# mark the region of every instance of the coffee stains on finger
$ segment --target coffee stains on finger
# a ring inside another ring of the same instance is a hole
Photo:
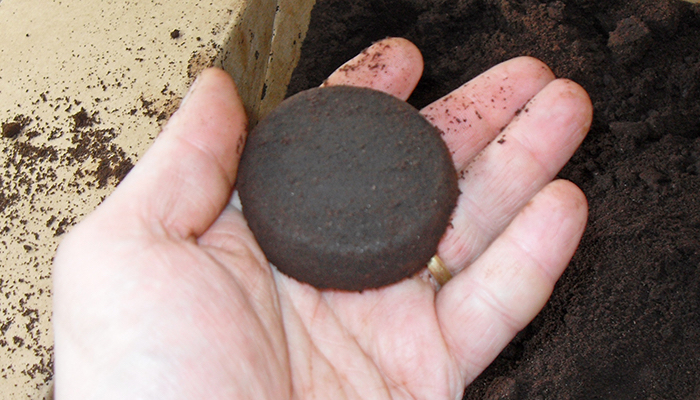
[[[237,141],[236,148],[236,150],[235,151],[237,156],[240,156],[242,154],[245,144],[245,137],[244,135],[240,135]]]
[[[391,48],[391,44],[379,42],[365,49],[356,57],[338,69],[338,71],[347,75],[351,74],[359,70],[380,71],[385,71],[388,65],[386,61],[385,51]]]

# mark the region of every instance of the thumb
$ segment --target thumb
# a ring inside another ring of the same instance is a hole
[[[179,109],[171,118],[153,145],[98,211],[98,216],[116,217],[124,224],[132,223],[158,229],[178,237],[199,236],[211,225],[229,201],[246,135],[247,119],[233,80],[226,72],[218,69],[209,69],[202,72],[190,89]]]

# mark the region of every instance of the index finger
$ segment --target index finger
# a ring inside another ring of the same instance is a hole
[[[378,41],[364,50],[358,55],[341,66],[328,77],[321,86],[332,86],[344,85],[369,88],[390,94],[402,100],[406,100],[415,88],[423,72],[423,60],[419,49],[411,42],[402,38],[389,38]]]

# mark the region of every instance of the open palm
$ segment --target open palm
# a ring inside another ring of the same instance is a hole
[[[451,225],[437,250],[455,277],[438,291],[421,274],[381,289],[360,292],[320,291],[285,276],[269,266],[239,210],[229,204],[246,130],[246,117],[230,76],[217,69],[204,71],[154,144],[112,195],[65,238],[54,260],[55,394],[60,399],[460,399],[464,389],[541,309],[580,241],[587,215],[586,199],[573,183],[553,179],[587,133],[592,113],[589,98],[576,83],[556,79],[545,65],[529,57],[502,63],[421,111],[441,131],[460,175],[461,194]],[[419,51],[404,39],[388,39],[378,42],[334,73],[323,85],[349,84],[377,88],[405,100],[415,87],[423,69]]]

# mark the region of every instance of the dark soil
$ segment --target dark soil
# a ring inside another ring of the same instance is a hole
[[[410,102],[417,107],[425,106],[497,63],[519,55],[530,55],[547,62],[557,76],[575,80],[588,91],[596,108],[591,133],[559,176],[573,181],[585,191],[590,203],[589,224],[579,249],[544,310],[465,392],[465,399],[700,399],[700,6],[673,0],[564,0],[560,1],[506,0],[320,0],[313,11],[310,28],[303,46],[301,61],[293,77],[289,93],[319,85],[328,74],[371,43],[387,36],[405,36],[423,51],[426,72]]]

